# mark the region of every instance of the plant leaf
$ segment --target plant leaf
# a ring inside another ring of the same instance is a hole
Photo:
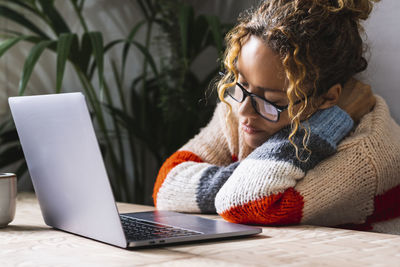
[[[140,28],[144,25],[145,21],[140,21],[133,27],[129,35],[124,46],[122,56],[122,65],[121,72],[123,76],[125,72],[126,61],[128,56],[129,50],[130,45],[136,34]]]
[[[17,23],[33,32],[37,34],[41,37],[45,39],[49,39],[49,37],[34,24],[29,20],[24,17],[24,16],[9,8],[5,6],[1,5],[0,6],[0,17],[4,17],[9,19]]]
[[[18,167],[15,172],[16,176],[19,178],[21,178],[28,170],[28,168],[25,159]]]
[[[72,2],[77,6],[79,11],[82,11],[84,4],[85,0],[77,1],[79,0],[71,0],[71,2]]]
[[[136,137],[148,143],[152,143],[148,135],[141,130],[140,127],[136,127],[139,123],[132,117],[127,114],[120,109],[117,108],[109,105],[105,105],[109,110],[109,112],[113,114],[117,119],[119,123],[120,124],[126,128],[130,128]]]
[[[116,45],[122,43],[126,41],[123,39],[119,39],[117,40],[112,41],[105,46],[104,47],[104,54]]]
[[[30,5],[26,3],[25,2],[29,2],[29,1],[24,0],[26,1],[24,2],[24,1],[18,0],[12,0],[12,4],[18,5],[27,10],[28,10],[36,15],[38,15],[40,17],[41,14],[35,9]],[[42,17],[41,19],[43,19]]]
[[[215,16],[206,16],[206,17],[208,24],[213,36],[214,43],[219,53],[221,53],[223,49],[223,36],[219,19]]]
[[[57,35],[64,33],[70,32],[70,30],[67,24],[63,18],[54,6],[54,1],[52,0],[38,0],[42,8],[43,12],[48,18],[50,22],[52,28]]]
[[[188,58],[188,49],[189,33],[188,29],[190,28],[190,19],[194,17],[194,13],[192,8],[191,7],[186,5],[182,5],[179,10],[179,18],[178,16],[180,30],[181,40],[182,50],[182,54],[184,58]]]
[[[11,146],[1,151],[0,156],[0,167],[4,167],[23,159],[24,159],[24,156],[20,144],[16,144],[16,145]]]
[[[125,40],[123,39],[118,39],[120,40],[116,40],[112,41],[105,46],[103,51],[104,53],[104,55],[113,47],[118,44],[121,43],[125,42]],[[88,72],[88,77],[93,77],[94,72],[97,65],[96,61],[93,61],[91,65]]]
[[[155,76],[158,76],[158,73],[156,65],[154,59],[150,53],[149,52],[147,48],[141,44],[135,41],[132,41],[131,43],[136,46],[149,61],[150,66],[153,71],[153,74],[154,72]]]
[[[82,37],[79,54],[79,56],[77,59],[79,63],[78,65],[83,72],[83,73],[87,74],[87,72],[91,56],[92,56],[92,52],[93,50],[90,37],[88,33],[84,33]]]
[[[143,0],[137,0],[138,3],[147,21],[150,19],[148,18],[150,18],[146,7],[142,1]]]
[[[88,34],[90,38],[93,50],[94,55],[96,62],[98,71],[98,75],[100,91],[100,95],[102,95],[102,92],[104,88],[104,51],[102,34],[99,32],[89,32]]]
[[[60,93],[61,89],[62,82],[64,75],[66,63],[70,53],[73,39],[78,37],[74,34],[71,34],[67,33],[65,34],[61,34],[57,45],[57,64],[56,93]]]
[[[17,132],[15,128],[4,131],[0,135],[0,140],[2,145],[9,143],[16,142],[20,141],[19,140],[19,138]]]
[[[53,40],[46,40],[40,42],[33,47],[30,52],[26,60],[24,65],[21,79],[19,85],[19,95],[23,95],[25,91],[26,87],[31,75],[37,61],[44,50],[51,45],[55,44],[57,42]]]
[[[85,2],[85,0],[81,0],[79,4],[78,2],[78,6],[80,10],[82,10],[84,6]]]
[[[5,52],[19,42],[20,41],[29,38],[29,36],[19,36],[21,37],[17,37],[5,40],[1,42],[0,43],[0,59]]]
[[[194,52],[192,56],[192,60],[197,55],[201,53],[202,50],[206,48],[206,43],[207,37],[210,33],[210,30],[207,19],[204,15],[199,15],[195,20],[193,27],[193,29],[189,29],[197,34],[192,35],[191,44],[193,47]]]
[[[0,33],[4,33],[3,32],[6,34],[0,34],[0,38],[3,39],[7,39],[13,37],[15,37],[25,35],[20,32],[15,31],[5,28],[0,28]]]
[[[141,108],[140,106],[142,102],[141,103],[140,98],[137,92],[137,87],[139,83],[139,82],[143,80],[143,74],[141,74],[133,80],[130,86],[130,92],[131,96],[130,97],[130,104],[132,111],[132,116],[135,118],[140,116],[140,112]]]
[[[11,117],[8,117],[10,118],[4,120],[0,125],[0,134],[4,133],[3,132],[8,130],[9,128],[10,130],[11,125],[14,125],[13,121]]]
[[[126,103],[127,99],[125,99],[124,95],[122,82],[121,77],[121,76],[118,71],[116,64],[114,60],[112,60],[111,63],[113,73],[116,84],[117,85],[118,93],[122,107],[124,112],[127,112],[127,107]]]

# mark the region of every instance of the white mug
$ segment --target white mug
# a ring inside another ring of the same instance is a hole
[[[16,175],[12,173],[0,173],[0,228],[5,227],[14,219],[16,206],[17,186],[17,182]]]

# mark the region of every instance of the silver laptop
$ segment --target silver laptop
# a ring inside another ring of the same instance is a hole
[[[111,188],[85,100],[84,95],[80,93],[14,97],[8,98],[15,123],[36,194],[38,198],[45,223],[50,226],[62,230],[124,248],[146,246],[239,236],[253,235],[261,232],[260,228],[230,223],[220,220],[212,220],[190,215],[166,211],[161,211],[119,214]]]

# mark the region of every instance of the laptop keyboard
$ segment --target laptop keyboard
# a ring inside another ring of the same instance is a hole
[[[144,240],[161,239],[175,237],[180,237],[198,235],[203,233],[195,231],[161,224],[137,219],[131,217],[120,215],[121,220],[124,231],[129,241],[139,241]]]

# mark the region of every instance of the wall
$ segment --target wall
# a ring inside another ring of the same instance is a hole
[[[367,35],[367,42],[369,45],[371,54],[368,68],[364,73],[360,75],[360,78],[370,84],[374,92],[382,96],[387,102],[390,108],[392,115],[397,122],[400,123],[400,106],[398,103],[400,99],[400,36],[399,32],[400,26],[400,18],[399,14],[400,6],[400,1],[396,0],[385,0],[376,4],[371,16],[364,25]]]

